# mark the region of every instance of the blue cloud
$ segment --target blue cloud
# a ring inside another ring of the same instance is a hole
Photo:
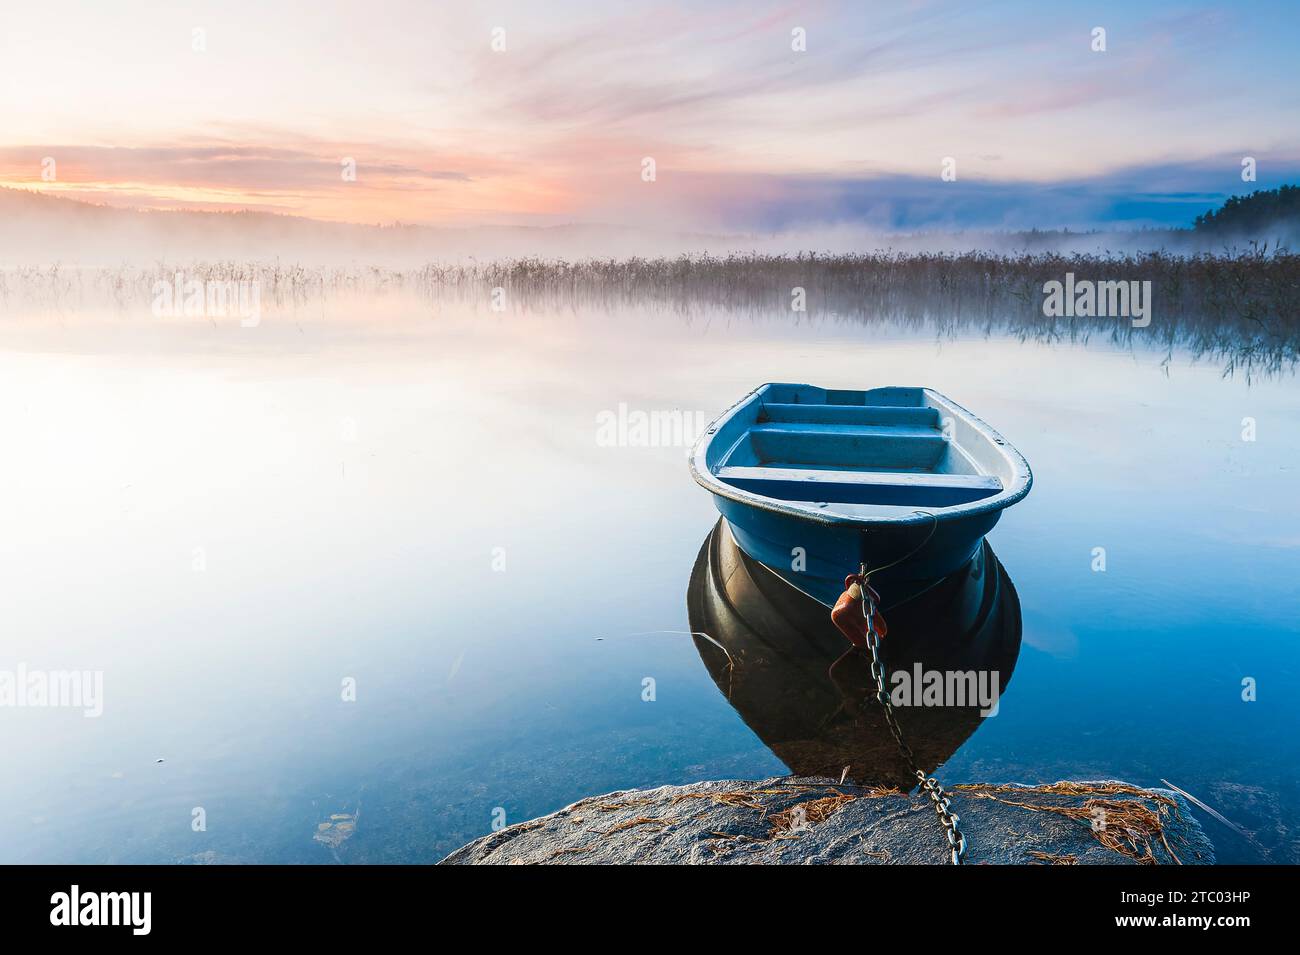
[[[1156,164],[1130,168],[1080,180],[1053,183],[962,179],[948,183],[935,178],[888,176],[866,179],[810,177],[777,177],[767,183],[763,193],[777,198],[723,200],[718,210],[723,223],[731,228],[772,231],[830,224],[853,225],[889,231],[942,229],[1123,228],[1187,226],[1198,215],[1221,204],[1227,197],[1300,181],[1300,161],[1272,162],[1261,156],[1257,183],[1242,182],[1237,157],[1212,164]]]

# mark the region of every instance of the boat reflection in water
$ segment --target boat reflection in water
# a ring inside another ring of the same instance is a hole
[[[743,553],[732,537],[725,520],[720,520],[701,548],[688,585],[688,610],[695,643],[714,681],[747,724],[795,775],[840,778],[847,766],[847,779],[861,785],[897,786],[908,791],[916,784],[888,729],[871,674],[869,653],[853,649],[832,623],[828,609]],[[968,565],[914,596],[891,606],[890,594],[881,594],[888,632],[881,644],[892,690],[915,691],[911,703],[925,703],[916,676],[936,687],[936,670],[949,683],[948,674],[963,674],[967,690],[974,680],[1005,691],[1018,656],[1022,626],[1019,600],[1007,574],[986,540]],[[895,706],[900,727],[920,766],[929,774],[953,754],[984,720],[978,694],[939,694],[936,689],[925,705]],[[900,671],[908,677],[893,682]]]

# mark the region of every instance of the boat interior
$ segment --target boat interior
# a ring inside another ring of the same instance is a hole
[[[922,388],[883,388],[866,391],[827,390],[810,386],[777,384],[761,389],[747,414],[748,425],[710,468],[719,480],[735,488],[777,500],[808,503],[849,513],[892,511],[896,508],[943,508],[978,501],[1001,492],[1005,484],[997,472],[1002,461],[988,445],[994,440],[971,424],[968,414],[941,406],[942,398]]]

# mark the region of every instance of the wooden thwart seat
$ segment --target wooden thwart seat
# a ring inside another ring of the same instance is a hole
[[[830,502],[849,504],[905,505],[943,507],[979,500],[1002,491],[1002,481],[990,475],[921,472],[845,471],[778,467],[726,466],[717,471],[717,477],[729,485],[780,500]]]
[[[847,405],[817,405],[765,402],[758,416],[758,422],[861,425],[906,425],[935,428],[939,426],[939,416],[936,408],[918,407]]]

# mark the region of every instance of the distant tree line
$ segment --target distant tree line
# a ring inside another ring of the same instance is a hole
[[[1235,196],[1228,199],[1220,208],[1196,217],[1194,224],[1195,231],[1205,233],[1229,233],[1250,235],[1283,224],[1300,224],[1300,186],[1285,185],[1277,189],[1257,191],[1247,196]]]

